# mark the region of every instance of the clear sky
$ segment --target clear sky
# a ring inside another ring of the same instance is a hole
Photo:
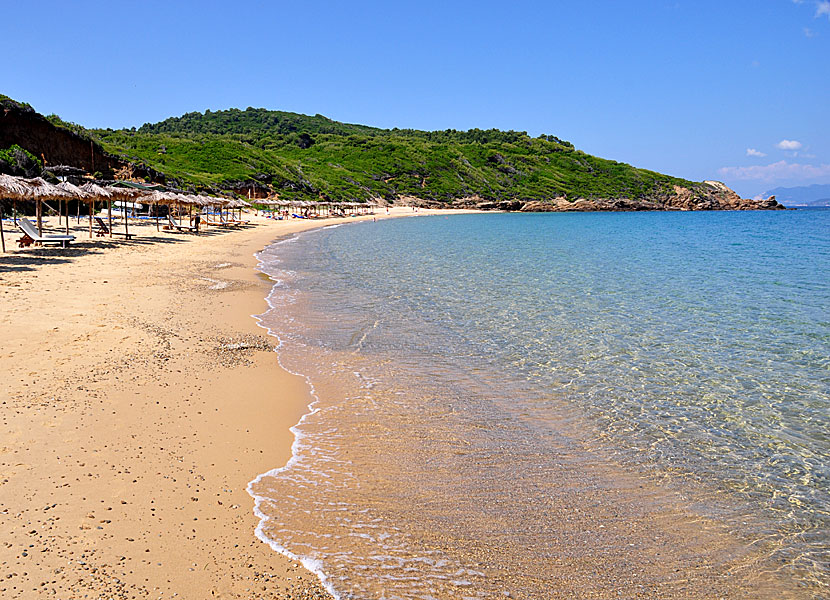
[[[0,0],[0,34],[5,52],[0,77],[0,92],[87,127],[132,127],[188,112],[247,106],[323,115],[341,121],[384,127],[435,129],[501,128],[553,134],[590,153],[693,180],[720,179],[747,197],[777,186],[830,182],[830,0],[533,1],[443,0],[350,2],[213,0],[149,2],[32,1]]]

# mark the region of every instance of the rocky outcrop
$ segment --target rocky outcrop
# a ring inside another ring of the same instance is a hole
[[[263,199],[268,197],[273,193],[270,186],[266,183],[252,179],[250,180],[227,180],[220,183],[215,189],[218,191],[231,191],[240,196],[251,199]]]
[[[452,206],[458,208],[475,208],[481,210],[497,210],[527,212],[580,212],[603,211],[724,210],[778,210],[786,208],[778,203],[774,196],[763,200],[744,199],[724,184],[716,181],[706,181],[688,188],[676,186],[669,192],[664,192],[649,198],[637,199],[622,198],[610,199],[590,199],[580,198],[573,200],[561,197],[544,200],[513,200],[491,201],[474,196],[453,201]],[[422,203],[427,206],[433,203]]]
[[[674,186],[674,194],[670,194],[662,198],[667,210],[754,210],[785,209],[782,205],[778,204],[774,197],[763,200],[744,199],[723,183],[715,181],[705,181],[691,188],[685,188],[678,186]]]

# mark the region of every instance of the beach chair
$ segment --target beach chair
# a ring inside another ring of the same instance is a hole
[[[222,222],[232,226],[235,225],[246,225],[250,224],[250,221],[241,220],[230,217],[227,219],[220,214],[220,218]]]
[[[98,237],[100,237],[112,234],[113,235],[119,235],[124,236],[128,240],[132,238],[134,234],[122,232],[110,231],[110,230],[105,221],[104,221],[99,217],[94,217],[98,227],[96,231]]]
[[[219,227],[228,227],[233,225],[226,222],[220,218],[220,221],[213,220],[209,218],[206,213],[204,216],[204,221],[209,225]]]
[[[50,243],[59,243],[62,247],[67,248],[70,242],[75,240],[75,236],[69,235],[55,235],[41,236],[35,226],[27,218],[20,218],[18,221],[18,227],[24,232],[24,236],[18,239],[18,246],[21,248],[29,246],[35,243],[47,244]]]
[[[196,226],[182,225],[175,222],[168,213],[167,219],[168,217],[169,226],[165,227],[165,230],[169,231],[173,229],[180,231],[194,232],[198,233],[199,229],[198,220]]]

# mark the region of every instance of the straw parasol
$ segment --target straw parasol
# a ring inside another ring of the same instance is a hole
[[[3,197],[14,200],[25,199],[28,193],[28,188],[16,177],[4,174],[0,174],[0,197]],[[2,246],[2,250],[5,254],[5,244],[2,218],[3,220],[2,205],[0,205],[0,246]]]
[[[56,185],[59,188],[70,194],[75,198],[82,199],[89,197],[89,193],[69,182],[62,182]],[[64,204],[66,208],[66,212],[65,216],[66,220],[66,234],[69,235],[69,225],[68,202],[67,200]],[[60,205],[59,203],[59,226],[60,224]]]
[[[80,189],[93,196],[100,198],[109,198],[113,195],[109,190],[97,185],[93,183],[88,183],[83,185]]]
[[[124,223],[125,227],[125,234],[129,235],[126,200],[133,200],[140,197],[143,198],[151,194],[149,191],[131,187],[107,186],[105,189],[110,192],[113,200],[121,200],[122,202]],[[112,207],[112,201],[109,202],[108,209],[108,213],[110,232],[110,237],[112,237],[112,217],[111,213]]]
[[[199,209],[197,215],[201,212],[201,209],[210,205],[210,200],[205,197],[195,194],[183,194],[185,201],[188,205],[188,215],[192,225],[193,218],[192,213],[192,207],[196,206]]]
[[[70,198],[74,196],[55,185],[49,183],[40,177],[30,179],[21,179],[22,183],[26,185],[29,189],[29,193],[28,197],[34,200],[36,204],[37,225],[40,235],[42,235],[42,201],[47,200]]]
[[[88,194],[87,198],[92,198],[90,212],[90,238],[92,235],[92,226],[91,224],[93,207],[95,198],[102,200],[106,200],[110,203],[112,196],[112,192],[107,188],[102,187],[94,183],[88,183],[81,186],[81,190]],[[111,228],[111,217],[110,219],[110,230]],[[67,232],[68,230],[68,222],[67,224]]]
[[[251,207],[251,203],[247,201],[240,199],[235,200],[235,204],[234,208],[239,209],[239,219],[241,222],[242,216],[242,209]]]
[[[88,197],[88,193],[77,186],[69,182],[61,182],[55,186],[76,197],[84,198]]]
[[[171,192],[156,190],[143,197],[143,201],[156,205],[155,213],[156,219],[157,231],[159,228],[158,211],[157,206],[158,204],[169,206],[177,202],[177,195]]]
[[[29,188],[24,184],[20,178],[10,175],[0,174],[0,194],[9,199],[24,199],[28,196]]]
[[[157,190],[144,197],[144,200],[151,203],[168,205],[173,203],[176,201],[177,195],[171,192]]]
[[[56,186],[39,177],[28,179],[20,179],[24,184],[29,187],[32,195],[36,199],[56,199],[66,197],[71,195]]]

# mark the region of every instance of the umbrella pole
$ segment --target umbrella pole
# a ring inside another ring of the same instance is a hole
[[[113,227],[112,220],[112,201],[110,198],[108,201],[108,219],[109,233],[109,237],[112,238],[112,231]]]
[[[90,201],[89,222],[89,237],[91,238],[93,237],[92,224],[94,201]]]
[[[160,231],[159,226],[158,204],[156,203],[154,205],[155,221],[156,219],[157,232]]]
[[[69,212],[68,199],[65,203],[65,219],[66,235],[69,235]]]
[[[39,234],[41,236],[43,235],[42,226],[42,208],[40,199],[38,199],[36,203],[36,217]]]
[[[128,235],[128,229],[127,208],[126,200],[122,200],[123,205],[124,209],[124,218],[125,230],[125,234]]]
[[[3,215],[2,204],[0,204],[0,244],[2,244],[2,252],[5,253],[6,251],[5,246],[5,242],[3,228]]]

